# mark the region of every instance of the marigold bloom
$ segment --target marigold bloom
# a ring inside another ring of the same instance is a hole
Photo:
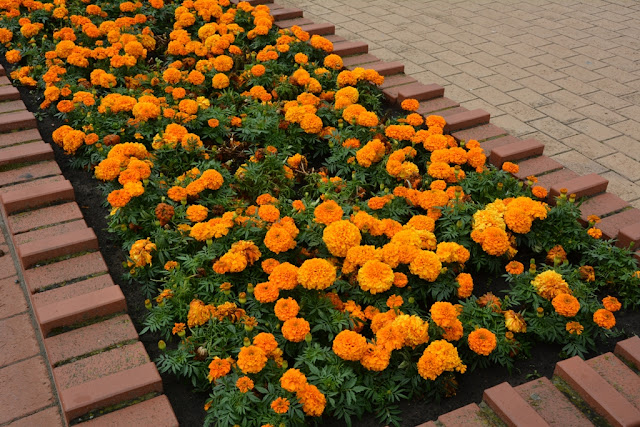
[[[256,285],[254,289],[254,295],[259,302],[264,303],[268,303],[273,302],[277,300],[279,295],[279,291],[278,287],[275,283],[269,282],[264,282]]]
[[[290,232],[280,224],[276,223],[270,227],[265,236],[264,243],[269,250],[277,254],[278,253],[285,252],[294,248],[297,244]]]
[[[273,401],[270,406],[273,410],[275,412],[278,414],[284,414],[288,411],[290,404],[290,403],[287,398],[279,397]]]
[[[593,316],[593,321],[599,326],[605,329],[611,329],[616,324],[616,320],[612,312],[606,309],[598,309]]]
[[[307,383],[307,379],[305,375],[299,370],[294,368],[290,368],[284,373],[280,379],[280,384],[282,388],[290,392],[296,392],[304,387]]]
[[[568,322],[566,325],[566,329],[570,334],[581,335],[584,330],[584,328],[579,322],[571,321],[573,322]]]
[[[505,325],[508,330],[515,333],[522,333],[526,332],[526,323],[524,318],[521,314],[516,312],[512,310],[508,310],[504,312],[505,320]]]
[[[325,259],[319,258],[305,260],[298,270],[297,275],[298,282],[304,287],[308,289],[325,289],[333,284],[336,279],[336,269],[330,262]]]
[[[297,397],[301,404],[306,415],[318,417],[322,415],[326,405],[326,397],[320,392],[316,386],[310,384],[306,384],[297,391]]]
[[[356,332],[349,330],[342,330],[334,339],[332,348],[335,354],[345,360],[358,361],[362,358],[367,348],[367,341],[365,337]]]
[[[545,199],[546,198],[548,193],[546,189],[543,187],[539,186],[535,186],[531,188],[532,194],[536,197],[541,199]]]
[[[473,280],[471,275],[467,273],[460,273],[456,278],[459,288],[458,286],[457,294],[459,298],[467,298],[472,295],[473,289]]]
[[[578,300],[573,296],[565,293],[562,293],[553,298],[552,304],[556,312],[561,315],[565,317],[571,317],[575,316],[578,312],[580,308],[580,304]]]
[[[207,218],[208,214],[208,210],[205,206],[197,205],[192,205],[187,208],[186,213],[187,218],[192,222],[202,222]]]
[[[231,368],[231,362],[228,358],[224,359],[220,359],[219,357],[215,357],[208,366],[209,370],[209,373],[207,377],[209,380],[211,382],[226,375],[230,372]]]
[[[285,321],[282,326],[281,331],[285,339],[292,342],[302,342],[310,331],[310,327],[309,323],[305,319],[296,317]]]
[[[392,268],[386,263],[376,260],[367,260],[364,264],[358,271],[357,277],[359,285],[362,289],[371,293],[371,294],[375,294],[387,291],[392,287],[395,277]]]
[[[605,309],[610,311],[611,312],[615,312],[619,310],[622,306],[620,302],[619,302],[617,298],[609,296],[608,296],[604,298],[603,298],[602,302]]]
[[[361,241],[361,233],[357,226],[346,220],[339,220],[330,223],[323,231],[323,240],[331,254],[338,257],[346,257],[349,249],[359,245]]]
[[[253,345],[254,345],[262,349],[269,358],[276,349],[277,349],[278,345],[273,334],[263,332],[256,335],[253,339]]]
[[[548,270],[537,275],[531,283],[535,288],[538,294],[547,300],[551,300],[561,293],[571,294],[571,290],[560,274],[552,270]]]
[[[511,162],[504,162],[502,166],[502,170],[514,174],[518,173],[519,169],[519,167],[518,165]]]
[[[409,267],[410,272],[418,276],[422,279],[430,282],[434,282],[440,274],[442,267],[441,262],[437,254],[431,251],[420,250],[413,259],[410,264]]]
[[[249,377],[245,376],[239,378],[238,379],[235,384],[238,389],[243,393],[245,393],[250,390],[254,389],[254,383]]]
[[[433,342],[424,350],[423,354],[419,360],[417,365],[419,374],[426,380],[434,380],[445,371],[457,371],[463,373],[466,371],[466,367],[462,362],[455,347],[445,340],[438,340]]]
[[[596,239],[600,239],[602,236],[602,232],[600,229],[593,227],[589,228],[587,231],[588,235]]]
[[[244,374],[261,372],[268,360],[264,350],[259,347],[254,345],[250,345],[241,349],[238,355],[237,365]]]
[[[505,269],[507,273],[516,275],[521,274],[524,272],[524,265],[521,263],[517,261],[511,261],[506,265]]]
[[[586,266],[581,266],[579,269],[579,274],[581,279],[587,281],[587,282],[591,282],[595,281],[595,271],[593,267],[592,266],[584,265]]]
[[[437,301],[433,304],[430,309],[431,318],[435,324],[443,328],[448,327],[453,325],[457,319],[458,315],[458,311],[454,305],[448,302]]]
[[[489,330],[485,328],[479,328],[469,334],[468,339],[469,348],[477,354],[486,356],[490,354],[495,348],[497,344],[497,340],[495,334]]]
[[[276,303],[274,309],[276,316],[280,321],[285,321],[294,318],[298,315],[300,308],[296,300],[290,297],[285,299],[281,298]]]

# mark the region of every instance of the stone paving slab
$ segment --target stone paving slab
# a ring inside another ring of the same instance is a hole
[[[401,61],[405,66],[405,73],[425,84],[436,83],[445,87],[445,94],[469,110],[481,108],[491,113],[492,122],[520,139],[536,138],[546,144],[545,154],[569,168],[582,174],[600,173],[613,183],[608,190],[640,209],[640,34],[640,3],[633,0],[603,0],[587,4],[574,0],[541,0],[534,3],[511,0],[456,0],[440,1],[416,0],[280,0],[279,5],[303,9],[305,19],[335,24],[337,34],[351,41],[363,41],[369,44],[369,53],[387,61]]]

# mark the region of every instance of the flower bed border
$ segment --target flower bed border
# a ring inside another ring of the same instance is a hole
[[[598,226],[606,239],[616,238],[618,247],[626,247],[633,242],[637,248],[640,244],[640,212],[618,197],[606,191],[608,181],[597,174],[581,176],[544,155],[544,144],[534,139],[521,140],[510,135],[504,130],[490,123],[490,114],[480,109],[469,111],[458,103],[444,96],[444,88],[436,84],[424,84],[404,74],[404,66],[398,62],[385,62],[370,54],[366,43],[349,41],[335,34],[335,27],[330,24],[317,24],[305,18],[301,9],[284,7],[266,0],[249,0],[251,4],[269,4],[278,27],[283,28],[298,25],[311,34],[323,35],[334,43],[334,52],[344,57],[345,66],[350,69],[365,65],[385,76],[386,80],[382,87],[384,96],[391,105],[398,104],[409,97],[420,101],[419,114],[438,114],[447,119],[445,131],[458,140],[476,139],[484,149],[491,163],[499,167],[506,161],[519,163],[520,171],[515,176],[522,181],[531,174],[540,178],[538,183],[549,191],[548,202],[552,203],[562,189],[585,199],[581,207],[581,215],[584,226],[588,215],[599,215],[603,220]],[[55,327],[76,325],[87,320],[87,313],[100,316],[111,315],[125,311],[124,298],[116,285],[110,285],[97,292],[113,294],[109,307],[96,308],[95,302],[104,298],[77,297],[47,304],[46,311],[32,295],[31,306],[45,337]],[[87,231],[78,224],[81,230],[63,230],[64,244],[44,239],[28,244],[17,240],[18,232],[9,231],[14,242],[9,242],[22,270],[22,277],[28,277],[30,264],[82,251],[98,249],[91,229]],[[33,142],[20,145],[14,134],[6,133],[0,136],[0,147],[9,147],[0,150],[0,165],[45,161],[52,158],[52,153]],[[9,216],[12,211],[33,207],[35,193],[23,192],[0,197],[0,208],[9,229]],[[35,118],[25,110],[17,112],[0,110],[0,133],[23,127],[35,128]],[[39,202],[46,201],[73,200],[73,191],[67,181],[54,181],[41,187]],[[67,421],[106,403],[74,407],[69,401],[72,394],[59,393]],[[635,349],[636,368],[639,355],[640,339],[636,338],[620,342],[615,352],[629,359],[627,347]],[[118,411],[99,419],[105,422],[121,415],[132,416],[135,407],[151,407],[150,402],[161,402],[158,397]],[[501,409],[501,400],[490,397],[506,387],[502,384],[485,392],[485,400],[499,415],[506,416]],[[0,86],[0,102],[19,100],[19,93],[11,86]],[[175,425],[176,421],[166,398],[160,404],[166,412],[162,425]],[[444,420],[480,407],[473,404],[439,417]],[[39,183],[60,175],[59,168],[57,173],[48,174]],[[148,372],[149,376],[158,375],[155,366]],[[0,66],[0,77],[6,80],[4,67]],[[155,385],[144,390],[160,392]],[[633,254],[640,261],[640,249]],[[154,416],[152,410],[147,409],[147,416]],[[126,349],[134,352],[132,344]],[[111,401],[107,405],[113,405],[119,402]],[[435,425],[431,422],[422,425]]]

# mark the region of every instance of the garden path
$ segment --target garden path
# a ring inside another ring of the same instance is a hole
[[[586,2],[570,0],[448,0],[444,1],[408,0],[280,0],[281,5],[302,8],[306,19],[334,24],[339,35],[349,40],[365,41],[369,46],[369,53],[383,60],[403,62],[405,73],[424,83],[436,83],[444,86],[446,95],[470,110],[481,108],[491,113],[491,122],[522,139],[535,138],[545,144],[545,154],[581,175],[596,173],[609,180],[608,190],[640,209],[640,3],[634,0],[593,0]]]

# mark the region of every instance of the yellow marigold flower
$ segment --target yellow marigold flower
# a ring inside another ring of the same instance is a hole
[[[298,270],[297,275],[298,282],[304,287],[308,289],[325,289],[333,284],[336,279],[336,269],[330,262],[325,259],[319,258],[305,260]]]
[[[282,326],[281,331],[285,339],[292,342],[302,342],[310,331],[310,325],[305,319],[296,317],[285,321]]]
[[[599,309],[594,313],[593,317],[593,321],[599,326],[605,329],[611,329],[616,324],[616,320],[612,312],[606,309]]]
[[[289,319],[294,318],[298,315],[300,307],[295,299],[290,297],[285,299],[281,298],[276,303],[274,309],[276,316],[280,321],[285,321]]]
[[[524,318],[521,314],[516,312],[512,310],[508,310],[503,313],[505,318],[505,325],[508,330],[515,333],[522,333],[526,332],[527,327],[526,322]]]
[[[442,267],[442,265],[437,254],[431,251],[420,250],[413,259],[409,265],[409,269],[411,273],[418,276],[422,279],[431,282],[435,281],[440,274]]]
[[[537,275],[531,283],[534,287],[539,295],[548,300],[551,300],[561,294],[571,294],[571,290],[560,274],[552,270],[547,270]]]
[[[318,417],[322,415],[326,405],[326,397],[320,392],[316,386],[310,384],[306,384],[297,391],[297,398],[300,402],[306,415]]]
[[[584,328],[579,322],[571,321],[573,322],[568,322],[566,325],[566,329],[570,334],[581,335],[584,330]]]
[[[319,205],[314,209],[314,218],[315,222],[320,223],[327,225],[335,221],[341,220],[344,212],[342,208],[335,201],[331,200],[327,200]]]
[[[239,378],[238,379],[235,384],[238,389],[243,393],[245,393],[250,390],[254,389],[254,383],[249,377],[245,376]]]
[[[342,330],[334,339],[332,348],[335,354],[344,360],[359,361],[364,354],[367,348],[367,341],[365,337],[356,332],[349,330]]]
[[[497,340],[495,334],[489,330],[485,328],[479,328],[469,334],[468,339],[469,348],[477,354],[486,356],[490,354],[495,348],[497,344]]]
[[[296,392],[304,387],[307,383],[307,379],[305,375],[299,370],[294,368],[290,368],[284,373],[280,379],[280,384],[282,388],[290,392]]]
[[[268,360],[264,350],[259,347],[254,345],[250,345],[241,349],[238,355],[237,365],[244,374],[261,372]]]
[[[608,296],[604,298],[603,298],[602,302],[605,309],[610,311],[611,312],[615,312],[619,310],[622,306],[620,302],[619,302],[617,298],[609,296]]]
[[[220,359],[219,357],[215,357],[211,362],[208,367],[209,369],[209,373],[207,377],[209,380],[211,382],[226,375],[230,372],[231,368],[231,362],[228,358],[226,359]]]
[[[359,229],[352,223],[346,220],[339,220],[330,223],[323,231],[323,240],[329,251],[332,255],[339,257],[346,257],[349,249],[359,245],[361,241],[361,234]]]
[[[367,260],[364,264],[358,271],[357,277],[359,285],[362,289],[373,294],[384,292],[391,288],[395,277],[392,268],[387,264],[377,260]]]

